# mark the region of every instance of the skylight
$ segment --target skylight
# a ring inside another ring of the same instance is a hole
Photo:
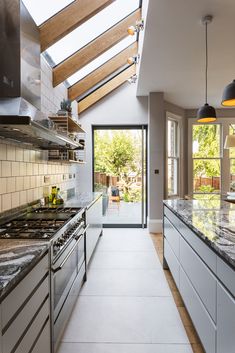
[[[56,43],[47,50],[47,52],[50,56],[55,64],[55,66],[77,51],[100,35],[107,30],[127,16],[139,7],[139,0],[133,0],[129,1],[125,0],[116,0],[116,1],[84,23],[76,29]],[[47,4],[58,1],[47,0]],[[43,7],[40,2],[40,7]],[[30,3],[30,0],[26,1]],[[38,2],[35,0],[34,3]]]
[[[73,2],[75,0],[23,0],[23,2],[27,8],[34,20],[37,25],[41,24],[54,15]]]
[[[136,41],[136,36],[129,36],[124,39],[110,49],[95,59],[87,65],[78,71],[73,75],[67,79],[67,80],[71,86],[72,85],[83,78],[102,65],[116,55],[133,43]]]

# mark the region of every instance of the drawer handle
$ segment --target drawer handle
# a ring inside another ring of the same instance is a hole
[[[55,273],[61,270],[69,259],[72,254],[76,248],[78,243],[79,242],[81,237],[80,236],[77,240],[76,238],[76,242],[75,244],[64,259],[58,267],[54,269],[55,268],[52,268],[52,272]]]

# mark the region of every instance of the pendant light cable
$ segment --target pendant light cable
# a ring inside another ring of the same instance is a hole
[[[208,78],[208,37],[207,28],[208,24],[206,21],[205,26],[205,36],[206,52],[205,50],[206,54],[206,61],[205,78],[205,101],[206,105],[208,103],[207,100]]]
[[[212,15],[207,15],[202,18],[202,24],[205,25],[205,104],[200,108],[199,109],[197,113],[197,121],[200,122],[205,123],[212,122],[216,120],[216,112],[214,108],[208,104],[208,53],[208,29],[207,25],[211,23],[213,18]]]

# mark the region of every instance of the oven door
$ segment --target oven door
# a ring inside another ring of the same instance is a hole
[[[53,292],[54,304],[53,302],[54,310],[54,322],[56,321],[61,309],[65,302],[71,288],[77,276],[78,272],[78,264],[82,264],[84,260],[84,235],[82,234],[77,239],[73,239],[67,248],[53,266],[52,270]]]

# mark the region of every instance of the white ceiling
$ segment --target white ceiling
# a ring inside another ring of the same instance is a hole
[[[201,18],[208,13],[214,16],[213,22],[208,27],[209,60],[208,87],[208,103],[216,107],[220,107],[221,97],[224,87],[235,78],[235,0],[149,0],[149,5],[145,27],[143,46],[139,71],[139,77],[137,91],[137,95],[146,95],[150,92],[163,91],[166,100],[185,108],[195,108],[204,104],[205,88],[205,28],[201,23]]]

